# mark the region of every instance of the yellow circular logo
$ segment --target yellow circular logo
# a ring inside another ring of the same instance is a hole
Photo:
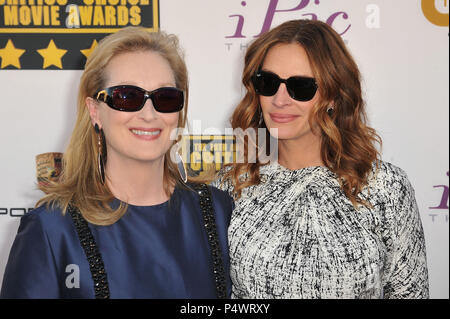
[[[436,1],[434,0],[422,0],[421,3],[422,10],[426,18],[432,23],[438,26],[449,26],[449,13],[443,13],[439,11],[436,7]],[[438,1],[443,1],[443,5],[448,8],[448,1],[446,0],[440,0]]]

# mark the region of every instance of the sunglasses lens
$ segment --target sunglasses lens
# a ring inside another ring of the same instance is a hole
[[[184,95],[183,91],[176,88],[162,88],[157,90],[152,93],[152,99],[155,109],[159,112],[163,113],[167,113],[178,112],[183,108],[184,104]]]
[[[272,96],[276,94],[279,88],[281,82],[285,82],[287,87],[287,91],[292,98],[299,101],[307,101],[311,100],[314,96],[317,90],[317,86],[315,82],[314,78],[303,77],[297,76],[291,77],[286,80],[282,80],[275,74],[270,72],[260,71],[252,78],[255,89],[258,94],[265,96]]]
[[[313,78],[297,77],[292,77],[287,80],[287,89],[290,96],[294,99],[300,101],[307,101],[311,100],[314,96],[317,90],[317,86]]]
[[[134,87],[120,87],[114,89],[111,97],[114,108],[124,111],[136,111],[140,109],[143,104],[144,98],[144,92]]]
[[[277,91],[279,87],[280,83],[280,79],[274,74],[273,74],[266,72],[259,72],[253,77],[253,81],[254,87],[257,93],[264,96],[273,96]]]
[[[151,92],[147,92],[143,89],[133,86],[125,85],[123,86],[111,87],[97,93],[96,98],[107,103],[112,108],[116,110],[128,112],[135,112],[141,110],[143,107],[147,98],[150,98],[156,111],[166,113],[178,112],[184,107],[184,92],[181,90],[174,87],[166,87],[160,88]]]

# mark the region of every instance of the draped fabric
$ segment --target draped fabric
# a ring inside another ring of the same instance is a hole
[[[103,259],[107,276],[111,298],[216,298],[216,294],[211,255],[199,203],[198,193],[177,186],[169,202],[151,206],[139,206],[129,205],[126,213],[119,221],[109,226],[89,225]],[[1,298],[95,298],[93,282],[88,263],[69,213],[62,216],[60,209],[50,209],[39,207],[22,217],[18,232],[12,247],[5,271],[1,293]],[[211,187],[217,229],[226,274],[228,291],[231,292],[227,236],[227,230],[233,205],[231,197],[224,192]]]
[[[342,191],[337,176],[325,167],[309,167],[297,170],[289,170],[276,163],[260,167],[262,183],[244,189],[240,198],[236,201],[229,229],[231,276],[233,287],[232,298],[303,298],[307,299],[326,298],[428,298],[429,292],[424,233],[413,189],[404,171],[387,162],[381,162],[380,168],[373,167],[368,184],[358,196],[370,203],[370,207],[361,206],[356,209]],[[229,180],[223,180],[223,170],[215,184],[232,193],[233,187]]]

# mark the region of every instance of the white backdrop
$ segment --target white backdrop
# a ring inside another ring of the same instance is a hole
[[[448,225],[449,145],[449,29],[434,24],[425,17],[419,0],[302,0],[189,0],[160,0],[160,29],[178,35],[185,50],[190,77],[190,122],[200,119],[202,129],[217,128],[223,133],[233,109],[242,96],[240,80],[245,46],[261,31],[270,2],[277,5],[271,26],[293,19],[316,17],[324,21],[337,12],[333,27],[342,35],[360,67],[363,77],[365,95],[371,124],[383,138],[383,159],[403,168],[407,173],[415,190],[425,232],[430,280],[430,293],[432,298],[449,298],[449,229]],[[35,174],[35,155],[47,152],[63,152],[74,124],[77,90],[81,71],[62,71],[0,70],[0,144],[1,148],[0,183],[0,283],[11,245],[15,235],[23,209],[32,208],[42,193],[36,189]],[[448,1],[435,0],[436,11],[448,14]],[[303,9],[287,12],[280,11],[298,7],[303,2]],[[229,37],[237,34],[243,37]]]

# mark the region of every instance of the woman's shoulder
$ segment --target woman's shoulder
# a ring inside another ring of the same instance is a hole
[[[26,214],[25,213],[24,217],[29,216],[29,218],[38,218],[44,220],[58,219],[62,217],[64,217],[63,211],[58,205],[54,204],[45,204],[37,207],[31,210]]]
[[[48,231],[54,232],[63,230],[65,226],[71,226],[71,218],[69,214],[63,214],[63,210],[55,205],[42,205],[30,211],[21,217],[20,228],[27,227],[39,228],[47,232]]]
[[[228,206],[232,206],[233,204],[233,199],[227,191],[225,190],[220,189],[212,185],[208,185],[209,188],[211,192],[213,199],[217,201],[222,205]]]
[[[371,203],[373,207],[380,211],[388,223],[400,224],[402,219],[408,219],[417,213],[418,208],[415,197],[415,191],[411,183],[405,170],[391,163],[384,161],[380,161],[374,165],[368,180],[368,185],[361,191],[361,197]]]
[[[35,218],[45,218],[51,216],[55,217],[56,216],[62,215],[62,209],[58,206],[55,204],[43,204],[31,210],[26,214],[23,216],[35,216]]]
[[[193,204],[198,207],[197,205],[202,205],[202,201],[205,200],[201,198],[205,195],[205,187],[207,187],[211,195],[211,201],[217,218],[216,222],[225,221],[226,225],[228,225],[231,214],[234,208],[234,202],[231,196],[225,191],[213,186],[204,184],[196,183],[189,183],[180,193],[182,198],[186,199]]]
[[[403,169],[389,162],[379,160],[376,164],[374,162],[371,173],[369,177],[369,187],[374,188],[378,190],[385,190],[389,192],[396,189],[411,189],[412,187],[407,174]]]
[[[227,165],[229,166],[225,166],[220,170],[219,170],[214,181],[211,183],[211,187],[216,188],[214,189],[220,190],[226,193],[230,196],[232,196],[232,194],[234,187],[231,178],[226,174],[232,169],[232,165]]]
[[[223,204],[229,204],[232,200],[231,196],[224,190],[220,188],[213,184],[208,185],[204,184],[203,185],[207,186],[211,194],[214,203]],[[205,187],[200,183],[190,183],[187,189],[186,187],[182,193],[182,196],[188,196],[195,200],[199,200],[201,192],[202,192],[201,187]]]

